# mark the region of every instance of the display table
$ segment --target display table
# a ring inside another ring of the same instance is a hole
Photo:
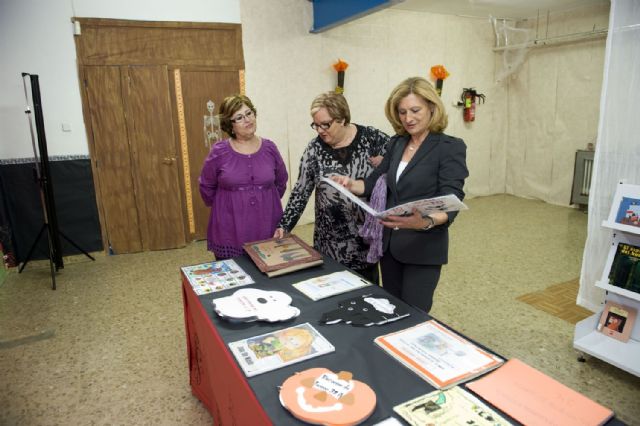
[[[292,305],[301,309],[301,315],[293,320],[276,323],[231,323],[220,318],[213,310],[212,299],[230,295],[235,289],[197,296],[186,278],[182,276],[183,297],[191,386],[193,394],[205,405],[213,417],[215,425],[298,425],[305,424],[294,418],[279,402],[278,387],[290,376],[297,372],[316,367],[323,367],[337,372],[344,370],[353,372],[353,378],[369,385],[376,392],[377,406],[373,413],[363,424],[372,425],[391,417],[399,418],[393,411],[393,407],[401,403],[434,390],[432,386],[388,355],[374,343],[374,338],[418,324],[431,319],[428,315],[390,295],[380,287],[370,286],[315,302],[292,287],[292,283],[346,269],[341,265],[326,256],[323,265],[269,279],[257,269],[247,256],[234,259],[257,283],[239,288],[255,287],[265,290],[277,290],[285,292],[293,298]],[[291,365],[247,379],[226,345],[231,342],[274,331],[305,322],[309,322],[336,347],[334,352]],[[324,325],[318,321],[323,313],[337,308],[337,302],[364,294],[370,294],[385,297],[395,304],[407,307],[411,314],[408,318],[380,326],[356,327],[344,324]]]

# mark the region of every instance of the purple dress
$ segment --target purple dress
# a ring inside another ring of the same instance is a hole
[[[271,141],[263,138],[260,149],[252,154],[242,154],[233,150],[228,139],[217,142],[212,148],[204,163],[199,180],[200,193],[206,205],[212,207],[207,232],[208,247],[215,255],[217,259],[224,259],[243,255],[242,243],[271,238],[282,215],[281,198],[285,192],[288,176],[284,162],[275,144]]]

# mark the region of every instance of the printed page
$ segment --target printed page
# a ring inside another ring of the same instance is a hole
[[[331,296],[341,294],[359,288],[366,286],[371,285],[368,281],[348,271],[342,271],[317,277],[293,284],[293,286],[314,301],[320,300]]]
[[[500,358],[491,355],[460,336],[448,330],[433,320],[415,326],[389,335],[378,337],[375,341],[392,355],[431,382],[438,388],[448,387],[470,378],[483,370],[492,368],[503,362]]]
[[[230,343],[228,345],[247,377],[251,377],[269,371],[334,351],[334,346],[328,341],[309,323],[305,323],[296,326]]]

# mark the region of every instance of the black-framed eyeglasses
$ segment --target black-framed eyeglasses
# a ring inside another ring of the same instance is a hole
[[[246,119],[249,120],[255,116],[254,112],[252,110],[248,110],[245,114],[239,114],[229,120],[233,123],[237,123],[242,121]]]
[[[335,119],[330,120],[332,121],[316,124],[318,123],[313,122],[309,125],[312,129],[317,131],[318,129],[327,130],[331,127],[335,120]]]

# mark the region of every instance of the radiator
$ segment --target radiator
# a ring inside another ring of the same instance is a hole
[[[570,204],[575,204],[585,206],[588,204],[589,190],[590,190],[593,166],[594,151],[577,150],[575,157],[575,161],[573,181]]]

